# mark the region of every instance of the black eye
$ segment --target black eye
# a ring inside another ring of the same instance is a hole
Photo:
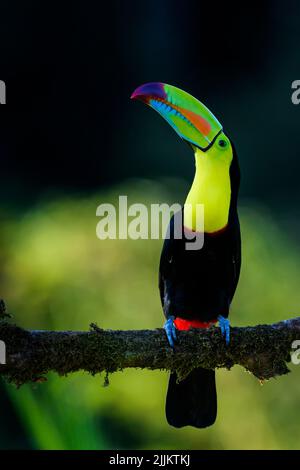
[[[227,144],[226,140],[222,139],[221,138],[218,142],[218,144],[221,148],[225,148],[227,145]]]

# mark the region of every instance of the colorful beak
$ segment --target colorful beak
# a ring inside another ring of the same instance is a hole
[[[180,137],[200,149],[205,150],[212,144],[216,137],[222,130],[222,126],[212,113],[199,101],[191,95],[176,87],[166,84],[158,82],[153,82],[141,86],[136,89],[131,96],[132,99],[140,100],[154,109],[167,121]]]

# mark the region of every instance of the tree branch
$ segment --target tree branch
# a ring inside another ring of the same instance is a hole
[[[252,327],[231,327],[231,343],[227,347],[218,327],[178,332],[179,341],[174,351],[169,347],[163,329],[149,330],[123,331],[102,330],[92,323],[90,331],[60,331],[26,330],[10,323],[5,312],[0,309],[0,339],[6,344],[6,365],[0,365],[0,374],[17,385],[32,381],[42,381],[48,372],[54,371],[61,375],[83,370],[93,374],[101,372],[110,373],[130,367],[177,371],[179,379],[183,378],[194,368],[199,366],[210,369],[225,367],[229,369],[235,364],[241,365],[261,380],[289,373],[286,363],[290,361],[291,342],[300,338],[300,317],[269,325],[259,325]]]

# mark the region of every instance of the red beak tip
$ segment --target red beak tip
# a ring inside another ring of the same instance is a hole
[[[140,96],[138,92],[136,91],[138,90],[134,90],[130,97],[130,99],[138,99],[139,95]]]

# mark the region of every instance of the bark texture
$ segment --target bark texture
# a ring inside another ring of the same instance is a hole
[[[237,363],[262,380],[286,374],[289,370],[286,363],[290,361],[293,340],[300,340],[300,317],[269,325],[259,325],[252,327],[231,327],[231,341],[227,347],[218,327],[206,329],[195,329],[178,333],[178,343],[173,351],[169,346],[163,329],[122,331],[103,330],[92,324],[89,331],[61,331],[25,330],[12,323],[5,312],[4,304],[0,304],[0,340],[4,342],[6,347],[6,364],[0,365],[0,375],[19,386],[27,382],[43,381],[48,372],[53,371],[63,376],[81,370],[94,374],[102,372],[109,374],[129,367],[177,371],[179,380],[183,378],[194,368],[199,366],[210,369],[223,368],[229,369]]]

